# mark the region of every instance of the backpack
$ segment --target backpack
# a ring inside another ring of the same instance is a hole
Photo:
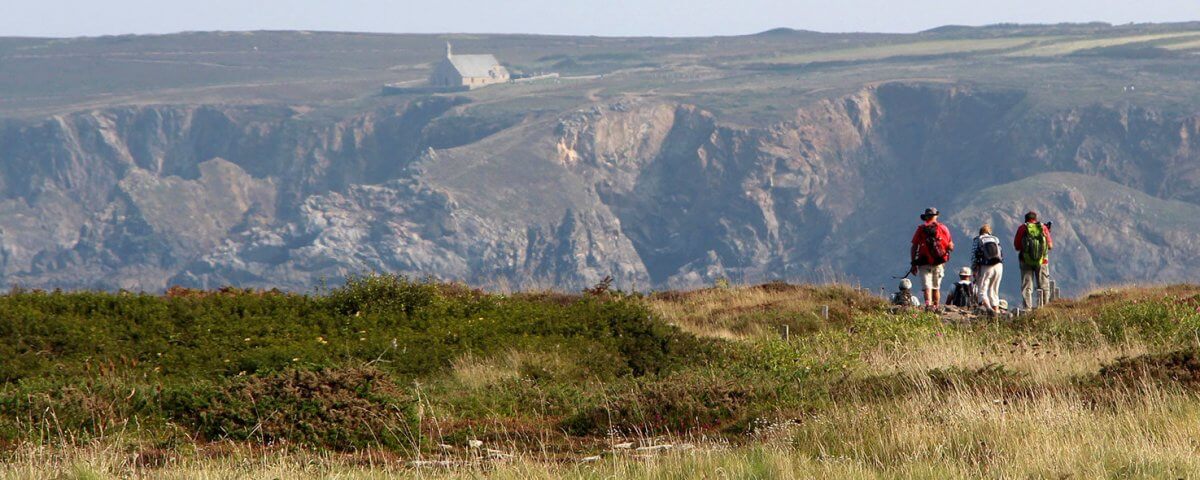
[[[1026,223],[1026,232],[1022,244],[1022,249],[1020,253],[1020,260],[1023,265],[1040,268],[1043,264],[1046,258],[1048,250],[1047,242],[1042,224],[1038,223]]]
[[[948,304],[959,307],[969,307],[971,302],[971,287],[969,284],[955,283],[955,289],[948,299]]]
[[[939,238],[939,223],[933,223],[921,226],[923,233],[926,246],[927,258],[924,259],[928,265],[936,266],[946,263],[949,259],[949,252],[947,252]]]
[[[894,294],[892,298],[892,304],[900,306],[913,306],[920,305],[910,291],[901,291]]]
[[[994,265],[1002,263],[1003,259],[1002,249],[1001,248],[998,239],[989,238],[988,241],[983,241],[980,246],[981,254],[981,263],[984,265]]]

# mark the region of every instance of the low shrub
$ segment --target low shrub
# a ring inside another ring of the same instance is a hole
[[[162,387],[138,379],[109,377],[81,379],[66,381],[59,379],[31,379],[3,384],[0,391],[0,438],[9,441],[31,440],[50,443],[82,443],[109,433],[142,427],[162,426],[166,422],[158,408]],[[144,425],[137,425],[136,417]]]
[[[163,411],[170,418],[186,426],[200,438],[208,440],[227,439],[271,444],[282,442],[343,450],[371,447],[401,447],[415,445],[418,433],[415,402],[383,372],[366,366],[310,371],[291,369],[275,373],[242,377],[217,387],[203,383],[172,390],[163,394]]]
[[[617,391],[602,404],[574,413],[559,423],[559,427],[573,436],[602,435],[610,433],[653,435],[717,430],[740,418],[747,406],[754,402],[757,394],[755,387],[738,381],[705,375],[680,375],[669,378],[660,378],[638,381],[630,388]]]
[[[439,298],[438,286],[431,281],[423,282],[416,282],[403,275],[386,274],[376,275],[350,275],[343,286],[333,289],[322,299],[337,313],[343,315],[359,315],[365,313],[401,313],[405,315],[411,315],[419,309],[431,305]]]
[[[1166,353],[1141,355],[1136,357],[1123,357],[1112,363],[1102,367],[1095,378],[1101,383],[1109,385],[1122,385],[1136,387],[1146,383],[1176,384],[1192,388],[1200,388],[1200,350],[1192,348]]]
[[[66,381],[59,379],[32,380],[0,386],[0,438],[9,441],[34,440],[52,443],[81,443],[118,432],[166,441],[176,436],[205,440],[242,440],[269,444],[282,442],[339,449],[371,447],[403,447],[414,443],[416,433],[414,401],[385,374],[373,368],[353,367],[309,371],[292,369],[266,374],[255,374],[214,381],[156,383],[134,378],[111,376]]]

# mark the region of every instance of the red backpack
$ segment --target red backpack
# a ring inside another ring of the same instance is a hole
[[[949,261],[950,257],[949,253],[944,246],[944,242],[941,241],[939,224],[937,222],[921,226],[926,249],[926,256],[925,260],[926,264],[935,266],[944,264]]]

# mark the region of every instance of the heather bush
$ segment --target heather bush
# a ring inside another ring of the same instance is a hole
[[[372,368],[356,367],[341,369],[298,370],[292,369],[269,374],[240,377],[216,386],[200,383],[166,392],[161,400],[163,414],[186,428],[197,438],[251,441],[266,445],[282,442],[344,450],[383,446],[395,448],[411,447],[419,442],[415,404],[409,394],[384,373]]]
[[[655,318],[637,298],[621,295],[574,296],[570,301],[547,301],[538,297],[491,295],[457,286],[390,275],[359,276],[321,296],[229,289],[207,292],[173,288],[167,295],[90,292],[15,292],[0,298],[0,406],[15,415],[0,421],[0,433],[7,438],[30,437],[32,425],[49,425],[79,439],[94,436],[137,419],[141,427],[162,431],[169,422],[197,438],[296,443],[353,449],[369,444],[396,447],[403,443],[400,432],[416,436],[419,429],[411,422],[413,384],[434,382],[450,374],[454,361],[468,354],[486,358],[514,350],[562,357],[570,372],[549,371],[537,365],[521,365],[521,375],[539,384],[573,380],[598,381],[662,374],[704,354],[706,344]]]

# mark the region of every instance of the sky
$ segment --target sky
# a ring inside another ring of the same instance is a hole
[[[0,36],[41,36],[64,37],[218,30],[309,30],[408,33],[525,33],[617,36],[697,36],[750,34],[780,26],[828,32],[913,32],[947,24],[980,25],[999,23],[1047,23],[1101,21],[1111,23],[1200,21],[1200,0],[853,0],[833,1],[799,0],[279,0],[0,0]]]

